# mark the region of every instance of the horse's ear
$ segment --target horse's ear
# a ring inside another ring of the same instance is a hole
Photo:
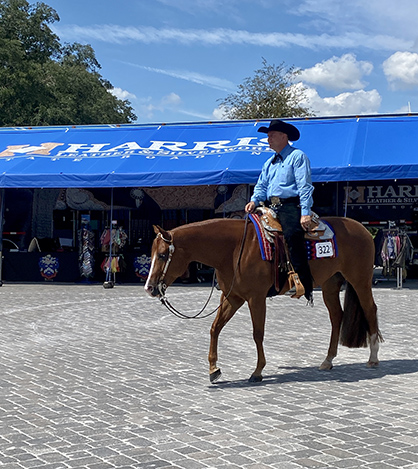
[[[153,228],[156,235],[158,235],[160,232],[164,239],[169,240],[171,237],[169,233],[158,225],[153,225]]]

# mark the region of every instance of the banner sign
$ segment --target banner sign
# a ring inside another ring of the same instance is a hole
[[[23,128],[0,128],[0,187],[28,188],[32,187],[67,188],[193,186],[206,185],[255,184],[264,163],[274,153],[269,147],[266,133],[257,132],[270,121],[251,120],[179,124],[111,125]],[[301,137],[294,145],[306,153],[311,163],[313,182],[334,182],[372,180],[418,179],[418,161],[414,149],[418,147],[417,116],[403,116],[399,115],[355,118],[316,118],[288,120],[300,130]],[[366,198],[386,198],[384,190],[375,189],[360,195]],[[408,193],[407,189],[398,197],[411,198]]]
[[[413,218],[414,207],[418,207],[418,181],[414,180],[390,181],[378,181],[364,181],[343,186],[342,202],[343,210],[347,209],[347,215],[359,220],[364,221],[377,219],[382,220],[402,220],[411,221]]]

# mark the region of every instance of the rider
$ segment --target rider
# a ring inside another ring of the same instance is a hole
[[[261,202],[267,201],[268,205],[276,212],[278,219],[282,226],[283,234],[289,249],[290,259],[294,269],[298,275],[305,289],[305,296],[312,304],[313,296],[313,284],[305,247],[304,234],[311,226],[311,208],[313,204],[312,194],[314,189],[311,180],[311,172],[309,159],[302,151],[289,145],[289,141],[297,141],[300,136],[299,130],[294,126],[281,120],[272,120],[269,127],[260,127],[258,131],[267,134],[270,148],[276,153],[264,163],[250,202],[245,207],[246,213],[252,213]]]

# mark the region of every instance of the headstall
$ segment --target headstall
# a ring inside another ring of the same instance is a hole
[[[167,272],[169,265],[171,262],[175,248],[173,241],[173,236],[171,233],[171,239],[165,239],[161,232],[157,234],[157,238],[161,239],[165,242],[169,244],[168,252],[168,256],[158,283],[157,288],[162,298],[165,298],[165,291],[167,290],[167,286],[163,281]]]
[[[211,298],[215,288],[216,276],[216,269],[214,271],[211,291],[207,300],[199,312],[190,316],[179,311],[171,305],[165,295],[168,286],[163,282],[175,250],[173,239],[173,235],[171,232],[171,239],[165,239],[160,231],[157,235],[157,239],[159,238],[169,245],[168,253],[168,257],[164,266],[162,274],[157,285],[158,292],[160,293],[160,300],[165,307],[174,315],[182,319],[203,319],[213,314],[219,310],[223,304],[229,297],[232,291],[235,281],[243,250],[246,236],[249,217],[246,217],[243,236],[233,277],[229,291],[225,294],[223,299],[219,305],[209,313],[202,315],[206,308]]]

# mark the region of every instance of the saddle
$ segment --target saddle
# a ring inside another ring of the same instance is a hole
[[[296,287],[296,293],[291,297],[299,298],[304,295],[305,291],[302,283],[299,278],[298,274],[294,271],[283,235],[283,230],[281,225],[277,218],[276,213],[271,209],[262,205],[255,210],[259,216],[260,224],[265,236],[266,240],[275,247],[275,288],[280,294],[283,289],[282,282],[279,280],[282,278],[281,273],[286,272],[290,289]],[[312,213],[312,226],[305,234],[305,239],[313,240],[320,239],[332,239],[333,233],[329,226],[320,220],[318,214]]]
[[[275,234],[283,234],[283,230],[275,212],[271,209],[262,205],[256,208],[256,213],[258,212],[260,216],[260,221],[267,239],[270,243],[274,243]],[[305,234],[305,239],[311,240],[314,239],[330,239],[333,237],[333,233],[329,226],[321,220],[316,213],[312,212],[312,221],[310,229]]]

